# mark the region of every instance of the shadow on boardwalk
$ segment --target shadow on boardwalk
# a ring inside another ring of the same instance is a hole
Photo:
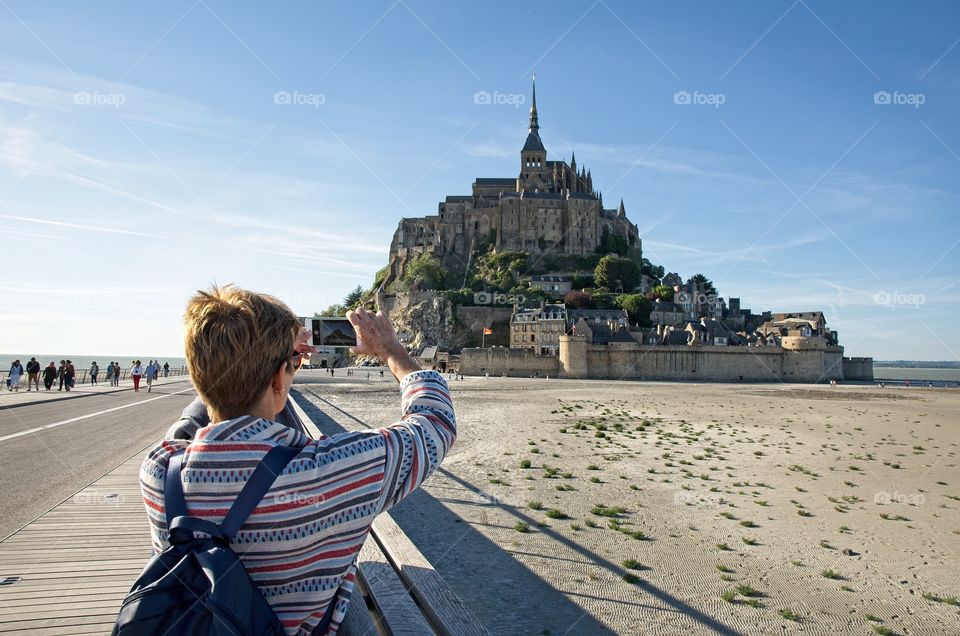
[[[423,490],[419,490],[391,510],[393,517],[428,560],[492,634],[550,634],[554,636],[569,634],[610,635],[614,633],[549,583],[527,568],[510,553],[491,541],[454,513],[438,499]],[[737,636],[737,632],[651,584],[641,581],[637,587],[642,593],[639,602],[625,602],[603,599],[597,600],[622,603],[626,612],[631,608],[646,607],[662,613],[681,614],[697,626],[693,632]],[[290,393],[325,435],[368,427],[366,423],[303,387]],[[588,562],[597,564],[619,577],[626,572],[619,565],[547,528],[538,528],[539,532],[568,547]],[[441,467],[437,473],[458,486],[451,496],[464,502],[495,501],[492,496]],[[514,506],[496,505],[534,528],[538,522]],[[655,633],[656,625],[634,625],[635,633]],[[649,595],[650,604],[643,602],[643,595]],[[672,621],[666,617],[658,623]]]

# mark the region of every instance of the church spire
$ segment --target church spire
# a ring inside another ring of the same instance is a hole
[[[536,89],[535,84],[536,74],[533,72],[532,79],[532,103],[530,111],[529,128],[529,132],[533,133],[538,131],[539,127],[538,120],[538,116],[536,102]]]

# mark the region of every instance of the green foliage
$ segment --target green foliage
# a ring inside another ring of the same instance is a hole
[[[644,258],[641,261],[641,273],[649,276],[658,280],[660,280],[664,277],[665,273],[664,267],[659,265],[653,265],[648,259]]]
[[[377,271],[374,278],[374,281],[370,289],[372,291],[378,289],[381,284],[387,276],[389,271],[389,266],[385,266]]]
[[[444,291],[444,294],[449,301],[457,306],[470,306],[474,304],[474,291],[469,288],[463,288],[459,290],[448,290]]]
[[[526,253],[507,251],[499,252],[495,250],[490,250],[477,256],[474,266],[474,282],[486,286],[492,287],[499,291],[506,291],[515,285],[516,279],[521,273],[525,273],[525,268],[527,257]]]
[[[336,303],[329,306],[322,311],[314,314],[314,318],[337,316],[346,316],[347,308],[338,303]]]
[[[607,254],[614,253],[621,256],[626,256],[629,247],[627,238],[622,234],[618,233],[614,234],[610,233],[608,226],[604,226],[599,243],[595,250],[599,254]]]
[[[442,289],[448,272],[442,267],[438,258],[430,253],[423,253],[408,263],[403,274],[403,283],[409,289],[421,286],[425,289]]]
[[[624,294],[616,297],[615,302],[617,306],[627,311],[631,323],[638,324],[642,327],[650,327],[652,324],[650,320],[650,313],[653,307],[651,302],[647,298],[641,294]]]
[[[688,279],[687,284],[698,284],[703,288],[705,293],[709,295],[717,295],[717,291],[712,281],[703,274],[702,273],[698,273]]]
[[[362,288],[359,284],[357,287],[347,294],[343,301],[342,305],[348,309],[355,309],[362,299],[364,293]]]
[[[674,292],[673,288],[665,285],[657,285],[653,290],[653,296],[665,302],[671,302],[674,296]]]
[[[640,269],[636,262],[630,259],[609,255],[601,258],[594,271],[594,277],[597,285],[613,289],[633,290],[640,283]]]

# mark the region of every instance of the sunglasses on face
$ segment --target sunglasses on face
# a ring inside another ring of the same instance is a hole
[[[310,359],[310,353],[303,353],[294,351],[285,361],[289,363],[290,367],[293,371],[295,373],[300,370],[303,365]]]

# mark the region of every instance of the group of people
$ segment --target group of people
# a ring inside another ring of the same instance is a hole
[[[59,366],[52,361],[43,369],[35,357],[31,357],[24,368],[19,358],[12,363],[6,381],[8,391],[19,391],[22,376],[27,375],[27,391],[40,391],[41,378],[46,391],[50,391],[59,378],[59,391],[69,391],[74,388],[76,380],[76,369],[71,360],[61,360]],[[133,379],[135,391],[139,391],[140,378],[146,378],[149,393],[153,382],[159,377],[161,370],[166,378],[169,374],[170,367],[169,363],[160,364],[159,361],[151,360],[145,369],[137,359],[131,368],[131,378]],[[111,386],[119,386],[122,370],[121,363],[111,360],[106,369],[106,377]],[[97,385],[100,368],[97,362],[93,361],[89,370],[89,381],[91,385]]]
[[[164,363],[161,368],[159,361],[150,360],[145,368],[140,360],[135,360],[131,368],[130,373],[134,386],[135,392],[139,392],[141,380],[145,380],[148,393],[152,391],[152,385],[154,381],[158,379],[161,369],[163,370],[164,377],[169,376],[169,363]]]

